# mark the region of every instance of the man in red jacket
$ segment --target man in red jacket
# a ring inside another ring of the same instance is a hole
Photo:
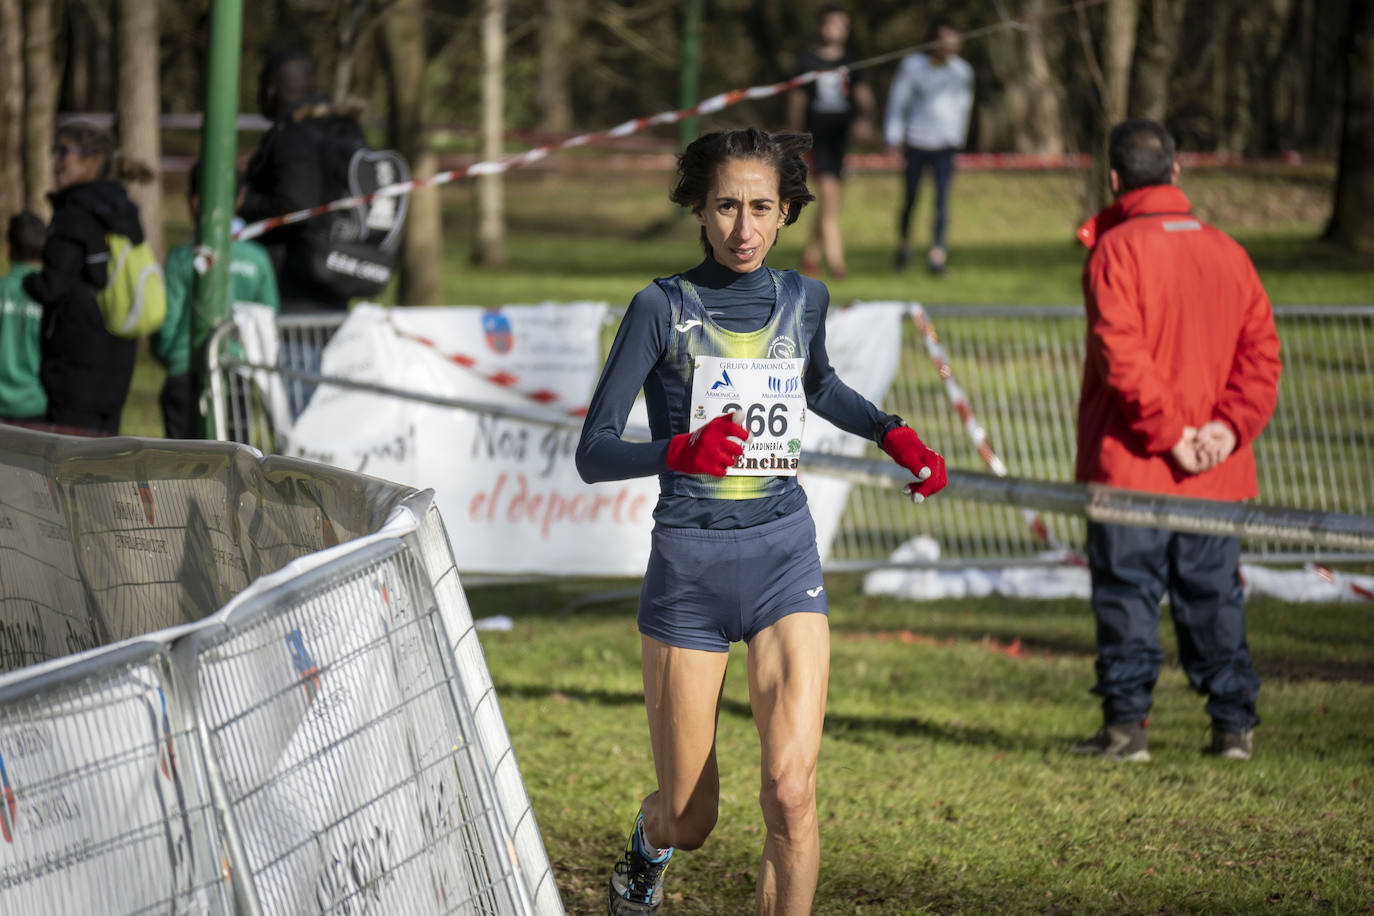
[[[1157,123],[1134,119],[1115,126],[1109,139],[1110,179],[1117,200],[1078,230],[1079,239],[1091,249],[1082,277],[1087,316],[1086,355],[1079,409],[1077,480],[1159,493],[1238,501],[1258,496],[1252,444],[1274,410],[1280,371],[1279,346],[1270,304],[1247,254],[1232,238],[1195,218],[1177,180],[1173,138]],[[1240,539],[1089,522],[1087,540],[1097,632],[1096,693],[1102,697],[1104,727],[1094,737],[1074,746],[1075,752],[1131,760],[1149,760],[1146,720],[1163,655],[1158,643],[1159,603],[1167,591],[1177,634],[1180,662],[1193,688],[1209,697],[1205,708],[1212,720],[1211,752],[1241,761],[1250,757],[1259,681],[1249,658],[1239,568]]]

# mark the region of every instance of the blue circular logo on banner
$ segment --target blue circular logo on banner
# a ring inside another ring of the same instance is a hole
[[[493,351],[503,354],[509,352],[513,345],[513,336],[511,326],[508,318],[498,310],[491,310],[484,314],[482,320],[482,327],[486,342]]]

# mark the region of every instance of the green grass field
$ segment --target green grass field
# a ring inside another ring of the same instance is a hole
[[[920,603],[864,597],[855,576],[830,576],[833,676],[819,781],[823,860],[815,913],[1350,913],[1374,911],[1374,816],[1369,799],[1374,768],[1374,645],[1369,607],[1252,603],[1250,641],[1264,683],[1255,760],[1224,764],[1198,753],[1209,737],[1202,706],[1171,661],[1156,692],[1150,765],[1120,766],[1074,758],[1065,749],[1099,724],[1092,683],[1093,623],[1085,603],[954,600]],[[587,594],[636,586],[619,580],[478,588],[469,593],[475,615],[509,614],[516,630],[482,635],[487,658],[565,904],[571,913],[603,913],[607,871],[653,778],[642,705],[633,598],[582,604]],[[695,263],[697,223],[673,216],[666,173],[610,173],[592,161],[572,173],[516,172],[507,180],[508,264],[482,269],[470,263],[476,204],[470,184],[445,189],[445,299],[457,305],[595,299],[621,305],[649,279]],[[894,299],[941,303],[1076,303],[1083,252],[1074,242],[1080,179],[1069,173],[967,173],[956,179],[949,274],[942,278],[891,270],[896,175],[854,175],[844,213],[851,278],[831,284],[833,299]],[[1185,173],[1184,184],[1199,212],[1245,242],[1275,303],[1366,303],[1374,300],[1374,265],[1313,242],[1330,207],[1330,168]],[[758,745],[748,707],[743,648],[735,647],[720,723],[721,823],[704,849],[680,857],[669,872],[669,914],[738,914],[752,911],[752,887],[763,838],[757,805]],[[156,434],[158,369],[144,361],[125,415],[125,432]],[[772,264],[795,266],[810,216],[785,233]],[[174,199],[169,229],[173,242],[187,233],[185,216]],[[928,236],[928,197],[917,216],[917,244]]]
[[[1368,606],[1293,606],[1259,600],[1250,605],[1250,643],[1264,683],[1255,758],[1247,764],[1216,760],[1199,753],[1208,740],[1207,718],[1172,660],[1164,670],[1151,719],[1152,763],[1122,765],[1073,757],[1066,748],[1099,724],[1092,683],[1093,624],[1083,602],[940,601],[920,604],[863,596],[857,576],[828,576],[833,638],[831,686],[819,778],[822,868],[815,914],[1008,913],[1357,913],[1374,909],[1374,821],[1369,792],[1374,752],[1374,658]],[[652,778],[639,677],[633,598],[579,606],[579,597],[626,582],[472,589],[473,614],[509,614],[517,620],[514,632],[483,634],[487,660],[568,912],[603,913],[607,872]],[[752,913],[752,888],[763,837],[757,804],[758,744],[748,707],[744,649],[734,648],[719,727],[722,802],[719,826],[702,850],[679,856],[669,873],[670,914]],[[1172,646],[1172,627],[1164,625],[1161,639]]]

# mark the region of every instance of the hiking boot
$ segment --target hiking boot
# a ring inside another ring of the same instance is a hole
[[[1141,721],[1108,724],[1092,737],[1073,745],[1072,750],[1075,754],[1105,757],[1113,760],[1135,762],[1146,762],[1150,760],[1148,748],[1148,736],[1145,723]]]
[[[1214,725],[1212,731],[1212,742],[1207,753],[1227,759],[1246,761],[1250,759],[1253,751],[1253,731],[1248,729],[1241,731],[1226,731]]]
[[[615,864],[609,883],[608,916],[643,916],[655,913],[660,909],[663,899],[663,875],[674,853],[671,848],[659,859],[647,858],[641,850],[639,840],[642,822],[642,813],[628,840],[622,858]]]

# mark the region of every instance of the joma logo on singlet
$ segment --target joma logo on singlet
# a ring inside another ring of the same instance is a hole
[[[685,333],[695,327],[702,326],[702,321],[694,319],[690,319],[675,325],[676,330],[681,333]]]

